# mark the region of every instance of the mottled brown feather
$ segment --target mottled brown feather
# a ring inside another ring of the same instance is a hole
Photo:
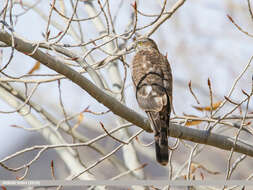
[[[149,118],[151,125],[154,130],[155,134],[155,139],[156,153],[157,161],[163,165],[166,165],[168,161],[168,140],[167,140],[170,115],[172,104],[172,78],[171,69],[167,58],[160,53],[154,41],[150,39],[144,39],[138,49],[136,54],[133,59],[132,64],[132,79],[135,87],[136,93],[136,98],[139,105],[147,114]],[[138,47],[138,41],[137,44]]]

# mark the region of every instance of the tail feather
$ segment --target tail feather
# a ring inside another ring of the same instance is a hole
[[[160,140],[156,141],[158,140],[155,140],[155,147],[156,155],[156,159],[160,164],[165,166],[166,164],[167,166],[168,160],[168,141],[164,141],[162,146],[159,141]],[[167,146],[165,146],[165,143],[167,143]]]
[[[162,112],[147,112],[147,114],[150,120],[151,124],[152,127],[155,132],[154,137],[155,135],[155,142],[156,158],[158,162],[162,165],[167,165],[168,161],[168,132],[169,118],[169,114]]]

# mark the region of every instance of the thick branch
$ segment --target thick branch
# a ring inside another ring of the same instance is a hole
[[[114,98],[107,94],[83,76],[74,70],[69,67],[65,65],[55,57],[45,53],[38,49],[31,55],[29,53],[33,52],[34,48],[33,43],[23,39],[15,34],[13,34],[15,42],[15,49],[35,59],[58,73],[62,74],[75,83],[87,92],[94,98],[108,108],[115,114],[140,127],[148,132],[152,131],[149,124],[148,119],[142,116],[121,103]],[[226,150],[230,150],[234,145],[234,139],[230,137],[225,136],[216,134],[211,134],[207,137],[205,131],[183,127],[184,126],[177,125],[170,123],[170,136],[187,140],[198,143],[210,145],[219,148]],[[242,141],[238,140],[235,148],[234,146],[234,151],[241,153],[246,154],[253,157],[253,146]],[[4,30],[0,30],[0,40],[10,46],[12,43],[10,34]]]
[[[87,79],[83,76],[74,70],[64,64],[59,60],[57,58],[45,53],[38,49],[32,54],[35,47],[32,42],[23,39],[15,34],[14,33],[15,49],[35,59],[46,66],[59,73],[65,76],[86,91],[99,102],[108,107],[111,111],[117,115],[138,126],[142,126],[143,129],[149,132],[153,132],[152,131],[148,123],[147,119],[142,117],[138,114],[124,105],[119,102],[114,98],[107,94]],[[11,46],[11,35],[7,32],[1,29],[0,34],[0,41],[1,41]],[[125,111],[125,110],[127,110],[127,116]]]

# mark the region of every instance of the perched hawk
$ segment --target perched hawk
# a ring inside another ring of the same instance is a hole
[[[150,121],[151,126],[154,130],[156,155],[156,159],[160,164],[165,165],[168,163],[168,141],[167,137],[169,132],[169,124],[170,116],[172,105],[172,78],[171,69],[167,58],[160,53],[156,44],[154,41],[148,38],[143,38],[136,41],[136,54],[132,62],[132,79],[135,87],[136,93],[136,98],[139,105],[147,114]]]

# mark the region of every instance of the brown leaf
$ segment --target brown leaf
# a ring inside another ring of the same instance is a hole
[[[191,173],[193,174],[196,170],[197,169],[196,164],[192,163],[190,167]]]
[[[211,106],[202,107],[194,106],[193,105],[194,108],[200,111],[211,111]],[[215,103],[213,103],[212,108],[212,110],[216,110],[220,105],[222,102],[223,101],[219,101]]]
[[[200,168],[209,173],[209,174],[216,175],[221,173],[216,171],[211,171],[211,170],[200,164],[194,163],[196,168]]]
[[[32,73],[40,68],[40,65],[41,63],[37,61],[35,65],[33,67],[28,73],[28,74],[32,74]]]
[[[188,120],[185,125],[188,126],[198,125],[199,124],[203,122],[199,120]]]
[[[80,125],[83,120],[84,116],[83,117],[83,113],[80,113],[78,116],[78,120],[76,124],[74,125],[73,130],[75,129]]]

